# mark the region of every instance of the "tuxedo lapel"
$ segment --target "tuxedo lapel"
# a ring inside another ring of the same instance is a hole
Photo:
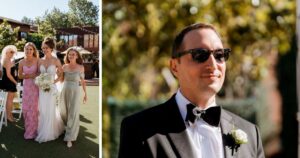
[[[232,137],[228,134],[230,134],[232,129],[233,129],[233,125],[234,123],[231,116],[225,112],[223,108],[221,111],[221,118],[220,122],[222,134],[223,142],[224,152],[225,158],[231,158],[233,157],[235,153],[234,149],[232,149],[232,142],[230,141],[230,137]]]
[[[185,124],[184,125],[184,120],[183,120],[181,115],[177,104],[175,98],[175,96],[174,96],[167,102],[167,106],[169,106],[168,111],[170,117],[169,128],[168,136],[170,140],[170,142],[172,142],[180,157],[185,158],[185,157],[192,158],[196,157],[194,152],[192,148],[192,143],[188,135]]]
[[[178,133],[170,133],[169,135],[171,140],[174,144],[174,145],[177,150],[180,157],[185,158],[194,158],[196,157],[194,151],[193,152],[191,141],[186,130],[182,131],[184,132]]]

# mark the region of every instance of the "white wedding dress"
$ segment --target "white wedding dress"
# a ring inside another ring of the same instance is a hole
[[[57,89],[55,85],[56,84],[52,84],[50,92],[45,92],[41,89],[39,89],[39,103],[38,105],[39,109],[38,130],[38,134],[35,140],[39,142],[39,143],[53,140],[57,138],[61,135],[64,130],[64,125],[59,112],[58,109],[57,102],[58,104],[57,97]],[[54,65],[50,65],[47,69],[44,65],[40,65],[39,69],[41,73],[50,73],[54,80],[56,72],[56,66]]]

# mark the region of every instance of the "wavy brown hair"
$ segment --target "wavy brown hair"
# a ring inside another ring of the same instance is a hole
[[[55,50],[56,44],[56,43],[54,39],[50,37],[45,37],[42,43],[43,44],[47,45],[49,48],[53,50],[54,48]]]
[[[78,50],[78,49],[75,48],[75,47],[72,47],[68,48],[67,52],[64,58],[64,62],[65,64],[70,63],[69,59],[68,58],[69,53],[72,51],[76,52],[77,56],[76,63],[80,65],[83,65],[83,59],[81,55]]]

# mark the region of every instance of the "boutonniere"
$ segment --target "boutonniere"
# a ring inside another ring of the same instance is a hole
[[[239,129],[237,129],[234,127],[228,135],[228,136],[232,138],[228,138],[231,139],[231,144],[232,154],[233,156],[234,150],[237,152],[237,150],[240,146],[242,144],[246,144],[248,141],[247,135],[243,130]]]
[[[248,142],[247,135],[244,131],[240,129],[235,129],[234,127],[233,131],[232,129],[230,134],[234,140],[234,141],[236,145],[246,144]]]

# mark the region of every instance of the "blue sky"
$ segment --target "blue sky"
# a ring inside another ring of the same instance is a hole
[[[44,14],[46,10],[51,11],[54,7],[58,8],[63,12],[67,12],[68,10],[68,0],[46,0],[48,1],[42,0],[0,0],[0,16],[20,21],[25,16],[32,19],[35,19],[35,17],[42,17]],[[89,0],[94,4],[98,6],[99,6],[99,0]]]

